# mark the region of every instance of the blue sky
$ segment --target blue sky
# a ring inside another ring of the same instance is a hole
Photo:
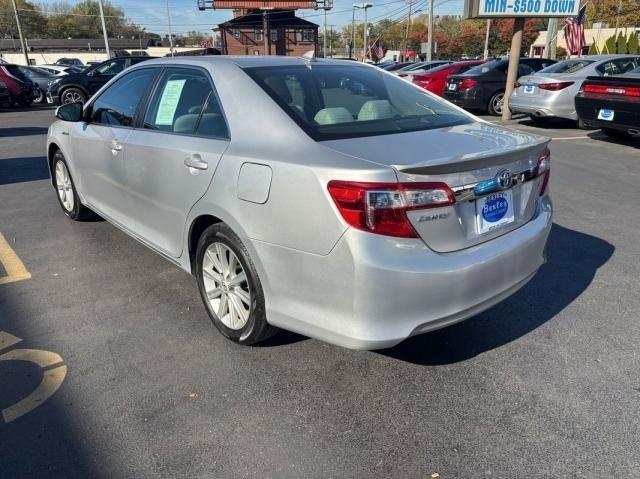
[[[207,10],[203,12],[198,10],[196,0],[169,0],[172,27],[173,33],[185,33],[191,30],[195,30],[205,32],[210,30],[211,26],[223,22],[232,18],[232,12],[228,10]],[[168,32],[166,5],[165,0],[110,0],[112,4],[116,5],[122,8],[128,18],[150,31],[162,34]],[[396,20],[406,17],[408,9],[408,0],[368,0],[375,5],[368,12],[369,19],[375,22],[386,17]],[[334,29],[339,29],[344,25],[351,22],[351,10],[354,0],[334,0],[334,9],[327,13],[327,25],[334,25]],[[463,0],[434,0],[434,7],[435,15],[462,14]],[[323,27],[323,12],[311,10],[300,10],[299,15]],[[428,0],[414,0],[414,10],[421,10],[423,14],[428,7]],[[356,21],[363,21],[364,16],[362,10],[356,10]],[[76,3],[80,0],[73,0],[68,3]]]

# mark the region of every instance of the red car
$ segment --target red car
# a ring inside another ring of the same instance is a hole
[[[411,81],[415,84],[442,97],[444,91],[446,80],[449,75],[458,74],[462,73],[477,65],[484,63],[486,60],[467,60],[463,61],[458,61],[453,63],[440,66],[430,70],[412,75]]]
[[[25,75],[20,71],[17,65],[7,64],[0,64],[0,81],[2,81],[12,97],[9,102],[10,107],[16,102],[21,106],[28,106],[33,102],[35,89],[33,82]]]

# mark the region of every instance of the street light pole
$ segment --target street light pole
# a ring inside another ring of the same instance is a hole
[[[103,4],[102,0],[98,0],[101,22],[105,45],[105,49],[107,56],[107,58],[110,58],[110,50],[108,41],[108,37],[106,27],[104,15]]]
[[[174,55],[174,50],[172,34],[171,19],[169,5],[169,0],[166,0],[166,5],[167,15],[169,34],[169,39],[171,56],[173,57]]]
[[[428,44],[427,61],[431,61],[433,53],[434,48],[433,47],[433,35],[434,21],[433,17],[434,13],[434,0],[429,0],[428,35]]]
[[[29,65],[29,61],[26,44],[22,32],[21,25],[19,16],[15,0],[12,0],[13,7],[15,15],[17,26],[19,37],[21,44],[26,64]]]
[[[356,6],[354,3],[352,10],[352,34],[351,45],[349,51],[349,58],[353,58],[355,51],[355,12]]]
[[[487,19],[486,30],[485,39],[484,50],[483,59],[487,61],[489,54],[489,47],[488,49],[490,34],[491,19]]]
[[[368,21],[367,16],[367,8],[368,8],[367,4],[365,4],[364,11],[365,15],[363,37],[363,62],[367,61],[366,60],[367,50],[367,25]]]
[[[360,9],[364,9],[365,13],[365,18],[363,39],[364,43],[363,48],[363,63],[366,59],[367,37],[367,9],[374,5],[370,3],[361,3],[359,4],[353,4],[352,28],[353,32],[353,48],[355,53],[355,10],[356,8]]]

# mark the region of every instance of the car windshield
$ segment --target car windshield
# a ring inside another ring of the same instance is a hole
[[[539,71],[538,73],[573,73],[578,71],[590,64],[594,63],[592,60],[580,59],[574,59],[572,60],[565,60],[549,66]]]
[[[473,121],[469,116],[407,82],[377,69],[362,66],[324,65],[305,66],[294,66],[245,68],[248,75],[274,99],[277,104],[313,138],[318,141],[389,134],[432,129],[469,123]]]

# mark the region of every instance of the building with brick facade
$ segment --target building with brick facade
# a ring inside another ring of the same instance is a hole
[[[231,20],[219,25],[220,35],[220,47],[222,54],[235,55],[278,55],[299,56],[313,49],[318,55],[318,25],[296,16],[293,10],[257,10],[249,9]]]

